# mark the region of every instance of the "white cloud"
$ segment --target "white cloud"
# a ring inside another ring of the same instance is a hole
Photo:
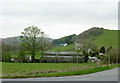
[[[35,25],[39,27],[46,33],[50,36],[48,37],[57,38],[72,34],[78,34],[90,28],[95,26],[98,27],[102,27],[110,29],[117,29],[117,5],[118,0],[75,0],[32,0],[3,0],[1,3],[2,6],[0,10],[1,11],[0,16],[0,17],[2,20],[2,26],[1,24],[2,31],[2,35],[0,32],[0,37],[18,36],[21,32],[25,28],[29,26]]]

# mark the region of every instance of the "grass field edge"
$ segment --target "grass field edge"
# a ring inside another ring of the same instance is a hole
[[[83,70],[77,71],[73,71],[69,72],[71,71],[65,72],[58,72],[54,73],[40,74],[32,75],[18,76],[4,76],[0,77],[0,78],[4,79],[7,78],[5,79],[10,78],[30,78],[43,77],[56,77],[65,76],[69,76],[82,75],[94,73],[107,70],[112,69],[118,67],[118,64],[114,64],[112,65],[100,67],[91,68]]]

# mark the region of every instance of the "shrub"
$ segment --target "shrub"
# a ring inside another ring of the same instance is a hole
[[[6,62],[10,62],[11,56],[12,55],[8,52],[2,52],[2,61]]]
[[[94,56],[101,60],[102,57],[99,55]]]
[[[103,61],[103,62],[107,64],[112,63],[117,63],[118,61],[118,49],[113,49],[111,50],[106,52],[105,57]]]
[[[21,49],[18,53],[17,59],[18,58],[17,62],[24,62],[25,60],[25,52],[22,50]]]

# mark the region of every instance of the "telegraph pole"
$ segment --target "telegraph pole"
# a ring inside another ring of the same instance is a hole
[[[79,58],[77,54],[77,72],[78,70],[78,58]]]

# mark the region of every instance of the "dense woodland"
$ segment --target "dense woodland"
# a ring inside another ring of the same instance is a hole
[[[72,44],[73,43],[72,38],[76,36],[76,34],[71,35],[67,36],[57,39],[56,39],[51,42],[55,45],[58,45],[67,43],[68,44]]]

